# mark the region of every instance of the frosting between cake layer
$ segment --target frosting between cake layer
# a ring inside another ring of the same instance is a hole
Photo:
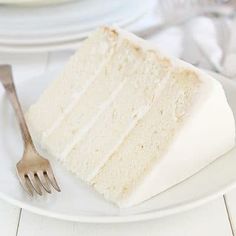
[[[108,29],[103,28],[91,34],[91,35],[83,44],[67,64],[57,80],[54,80],[44,92],[37,102],[37,106],[33,105],[30,107],[29,111],[26,115],[26,118],[30,126],[30,128],[35,135],[38,142],[42,144],[42,137],[53,127],[55,123],[61,123],[56,120],[63,120],[63,116],[65,111],[69,110],[70,104],[75,103],[74,94],[79,93],[89,81],[93,80],[96,74],[109,58],[118,42],[118,38],[116,33],[106,30]],[[101,41],[101,43],[97,45],[97,40]]]

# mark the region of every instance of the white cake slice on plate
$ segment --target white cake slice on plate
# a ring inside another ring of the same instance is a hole
[[[235,127],[234,118],[221,85],[207,74],[180,60],[167,56],[145,41],[120,29],[115,28],[103,27],[92,33],[66,65],[59,78],[51,83],[35,104],[31,106],[27,114],[27,120],[35,141],[52,156],[58,159],[69,170],[93,187],[107,199],[122,207],[128,207],[139,203],[167,189],[192,175],[232,148],[235,141]]]

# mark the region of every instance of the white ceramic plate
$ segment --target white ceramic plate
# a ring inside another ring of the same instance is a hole
[[[0,38],[0,50],[1,52],[12,53],[28,53],[45,52],[49,52],[67,50],[73,50],[77,49],[83,38],[80,37],[86,37],[88,33],[84,32],[84,36],[82,33],[71,35],[69,35],[69,38],[65,37],[59,37],[58,40],[56,39],[52,42],[46,40],[45,43],[40,42],[40,39],[39,41],[27,42],[27,41],[19,43],[20,42],[13,43],[15,42],[9,43],[1,43],[1,35]],[[145,31],[145,29],[160,24],[160,20],[158,21],[157,17],[150,12],[149,14],[145,14],[145,16],[141,17],[129,24],[123,27],[129,31],[133,32],[137,32]]]
[[[76,39],[87,36],[88,33],[95,28],[101,25],[108,24],[114,24],[122,26],[132,22],[144,14],[150,7],[149,0],[144,1],[140,0],[109,0],[74,0],[67,3],[63,3],[55,5],[39,6],[33,7],[0,5],[0,43],[8,45],[32,45],[54,43],[62,42]]]
[[[22,153],[22,142],[19,134],[19,130],[15,120],[15,117],[2,88],[0,88],[0,188],[0,197],[13,204],[35,213],[66,220],[85,222],[101,222],[105,223],[112,222],[126,222],[144,220],[159,217],[161,217],[190,209],[206,202],[224,193],[236,185],[236,148],[229,152],[207,167],[195,175],[165,192],[156,196],[149,200],[135,207],[126,209],[119,209],[106,201],[81,182],[52,159],[52,164],[57,178],[62,190],[62,193],[57,193],[39,198],[39,197],[32,199],[24,192],[18,182],[15,171],[15,165]],[[19,96],[25,110],[38,96],[49,81],[56,77],[57,73],[47,73],[38,78],[34,78],[17,85]],[[230,104],[236,118],[236,87],[235,83],[229,80],[215,74],[214,76],[223,84]]]
[[[73,40],[71,41],[67,41],[60,43],[45,44],[31,45],[14,45],[0,44],[0,52],[9,53],[24,53],[22,54],[29,53],[36,53],[49,52],[53,52],[69,50],[74,50],[78,49],[79,45],[82,42],[78,40]]]

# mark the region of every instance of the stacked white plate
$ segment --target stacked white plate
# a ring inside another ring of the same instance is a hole
[[[29,51],[43,51],[73,48],[77,46],[80,40],[88,35],[88,33],[98,26],[108,24],[113,24],[124,27],[132,23],[143,16],[150,8],[152,0],[148,0],[144,1],[140,0],[109,0],[77,0],[64,3],[49,5],[36,6],[18,5],[0,5],[0,51],[24,52]]]

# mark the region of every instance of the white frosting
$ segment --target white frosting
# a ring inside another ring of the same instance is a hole
[[[152,170],[145,178],[138,188],[126,199],[118,203],[120,207],[128,207],[139,203],[167,189],[172,186],[177,184],[200,170],[204,167],[212,162],[220,156],[231,149],[235,144],[235,123],[232,112],[228,104],[221,86],[218,82],[213,81],[211,84],[213,87],[210,96],[206,96],[207,91],[206,90],[202,92],[201,96],[198,96],[194,106],[189,117],[185,122],[181,130],[177,134],[171,146],[166,153]]]
[[[57,118],[51,127],[43,132],[42,135],[42,142],[44,142],[44,139],[48,137],[61,123],[65,118],[72,110],[74,108],[78,101],[81,97],[87,90],[92,84],[95,80],[97,75],[102,69],[109,59],[109,57],[101,64],[103,65],[99,65],[99,68],[95,75],[91,78],[91,80],[86,81],[86,82],[83,88],[78,92],[73,93],[71,96],[71,102],[64,111],[62,115],[58,116]],[[75,78],[75,80],[79,79],[80,78]],[[63,153],[62,156],[64,155]]]
[[[78,134],[66,148],[65,146],[65,149],[63,153],[62,152],[60,157],[58,158],[62,160],[66,158],[66,157],[73,148],[83,137],[94,125],[97,120],[109,106],[114,100],[121,89],[123,88],[125,81],[122,81],[119,86],[115,89],[108,100],[101,104],[99,111],[95,114],[92,120],[88,122],[88,123]]]

